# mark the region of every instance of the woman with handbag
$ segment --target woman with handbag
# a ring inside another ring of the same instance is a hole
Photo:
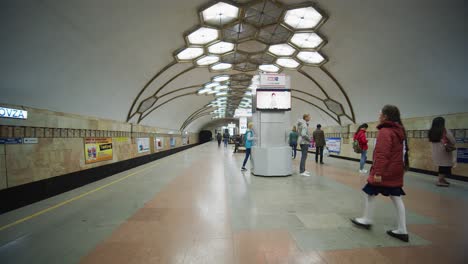
[[[391,105],[385,105],[382,109],[379,118],[380,123],[377,127],[379,130],[373,156],[374,160],[367,183],[362,190],[365,192],[366,196],[364,213],[362,217],[350,219],[352,223],[361,228],[370,229],[372,225],[373,217],[373,212],[376,196],[379,194],[390,197],[396,209],[397,215],[398,229],[386,231],[388,235],[408,243],[409,238],[406,226],[406,222],[405,207],[402,198],[405,193],[402,188],[403,186],[403,179],[405,171],[409,168],[408,148],[405,130],[401,121],[399,109],[395,106]]]
[[[429,140],[432,144],[432,158],[435,165],[438,166],[438,173],[439,177],[436,185],[442,187],[448,187],[450,183],[446,181],[445,177],[451,177],[451,169],[456,166],[454,151],[456,150],[455,145],[456,142],[454,137],[450,131],[445,128],[445,119],[441,117],[437,117],[433,119],[431,127],[428,134]]]

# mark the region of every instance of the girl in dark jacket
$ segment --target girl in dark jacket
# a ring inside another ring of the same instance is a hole
[[[356,225],[368,229],[371,227],[375,200],[375,196],[379,194],[390,197],[397,210],[398,224],[398,229],[387,231],[387,234],[403,241],[408,242],[409,238],[406,226],[405,208],[401,196],[406,194],[403,190],[403,177],[404,173],[409,167],[408,150],[405,130],[401,121],[399,109],[391,105],[385,105],[381,111],[379,119],[380,123],[377,127],[379,129],[374,154],[374,159],[368,179],[368,182],[363,189],[366,194],[365,209],[363,217],[350,220]]]

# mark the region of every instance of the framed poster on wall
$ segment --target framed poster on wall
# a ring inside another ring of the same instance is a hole
[[[149,152],[150,150],[150,142],[149,138],[136,138],[137,148],[138,153]]]
[[[337,137],[332,137],[334,138],[326,138],[326,145],[330,153],[332,153],[339,154],[341,149],[341,138]]]
[[[176,138],[172,137],[170,139],[170,147],[175,147],[176,145]]]
[[[155,149],[158,150],[162,149],[164,144],[163,138],[155,138],[154,141]]]
[[[85,159],[85,163],[88,164],[108,160],[112,160],[113,158],[112,138],[84,138],[84,142],[85,150],[84,148]]]

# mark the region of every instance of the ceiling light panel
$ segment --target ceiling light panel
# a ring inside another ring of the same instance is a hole
[[[287,44],[278,44],[270,46],[269,51],[270,52],[278,56],[290,56],[296,52],[296,51],[294,48]]]
[[[315,8],[311,7],[300,8],[294,9],[287,11],[284,18],[284,22],[288,25],[294,29],[313,29],[319,24],[323,17]]]
[[[266,65],[260,65],[259,68],[261,71],[268,72],[277,72],[281,69],[280,68],[272,64],[268,64]]]
[[[189,60],[191,60],[200,56],[204,53],[203,48],[190,48],[190,47],[184,49],[176,55],[177,59],[184,61]]]
[[[217,56],[210,55],[199,59],[196,62],[196,64],[200,66],[205,66],[210,65],[219,61],[220,58]]]
[[[308,64],[318,65],[324,62],[325,60],[325,58],[318,52],[313,51],[315,52],[302,51],[297,54],[297,58],[304,62]]]
[[[300,48],[309,49],[315,49],[319,47],[323,42],[323,39],[317,34],[313,32],[304,32],[302,33],[295,33],[292,37],[290,41],[298,47]]]
[[[231,22],[235,21],[239,16],[239,8],[235,6],[223,2],[219,2],[202,11],[202,18],[205,23],[210,25],[217,26],[222,26]]]
[[[223,70],[227,70],[231,68],[232,68],[232,64],[226,63],[218,63],[216,64],[211,66],[211,69],[217,71]]]
[[[277,64],[283,67],[288,68],[294,69],[298,67],[301,64],[295,60],[291,58],[279,58],[278,60],[277,58],[276,64]]]
[[[206,44],[215,40],[219,37],[219,33],[218,30],[210,28],[205,27],[201,27],[187,36],[188,41],[190,44],[201,45],[202,45]]]
[[[213,54],[223,54],[231,51],[234,49],[234,45],[233,43],[221,41],[221,42],[216,43],[208,47],[208,51]]]
[[[213,81],[218,82],[222,82],[226,81],[230,79],[230,76],[228,75],[217,75],[219,76],[215,76],[213,79]]]

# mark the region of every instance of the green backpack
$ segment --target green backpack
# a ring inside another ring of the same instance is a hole
[[[362,150],[360,146],[358,141],[356,140],[354,140],[353,143],[353,149],[355,153],[362,153]]]

